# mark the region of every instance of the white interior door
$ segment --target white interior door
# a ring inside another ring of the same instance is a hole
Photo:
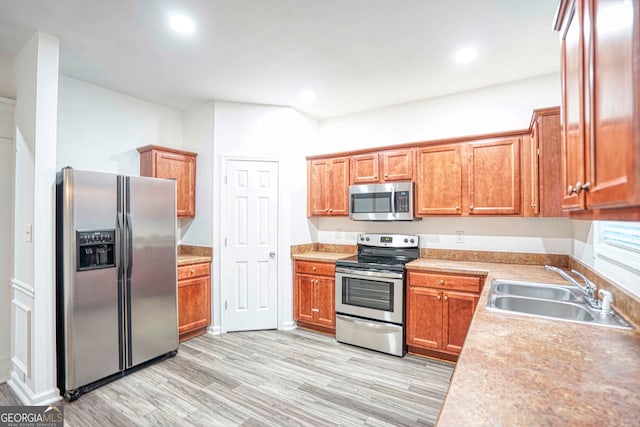
[[[246,330],[269,329],[277,328],[277,267],[278,203],[278,163],[273,161],[235,160],[227,160],[225,166],[224,216],[222,226],[223,247],[222,252],[222,293],[225,322],[223,326],[228,332]]]

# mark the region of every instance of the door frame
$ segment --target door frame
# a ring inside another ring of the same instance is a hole
[[[227,219],[227,204],[226,206],[227,192],[226,178],[227,174],[227,164],[229,161],[252,162],[266,162],[275,163],[278,170],[278,184],[277,201],[278,213],[276,221],[276,260],[277,264],[276,273],[276,305],[275,309],[277,314],[277,329],[280,329],[282,320],[280,306],[281,291],[280,260],[280,247],[281,239],[279,238],[281,210],[280,177],[280,161],[275,158],[260,157],[240,156],[231,155],[225,156],[221,156],[220,181],[221,185],[220,194],[220,219],[219,232],[220,262],[218,277],[220,289],[220,299],[217,305],[220,312],[220,334],[227,333],[227,326],[226,311],[224,307],[225,295],[225,287],[223,283],[225,268],[224,264],[226,247],[224,242],[225,236],[223,231],[225,223]]]

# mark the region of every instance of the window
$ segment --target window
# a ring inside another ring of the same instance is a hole
[[[640,222],[627,222],[595,221],[594,253],[596,257],[603,257],[634,270],[640,271]]]

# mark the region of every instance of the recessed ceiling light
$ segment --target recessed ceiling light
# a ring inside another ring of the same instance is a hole
[[[316,93],[310,90],[304,90],[299,93],[299,101],[305,104],[310,104],[314,102],[316,98]]]
[[[195,28],[195,24],[193,20],[186,16],[182,15],[172,15],[169,22],[172,29],[177,32],[183,34],[189,34],[193,33]]]
[[[468,63],[474,60],[477,56],[477,50],[473,47],[466,47],[458,50],[455,55],[455,58],[458,63],[463,64]]]

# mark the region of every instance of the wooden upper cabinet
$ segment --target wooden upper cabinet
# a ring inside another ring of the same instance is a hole
[[[562,181],[562,160],[560,113],[560,107],[534,110],[534,120],[533,129],[535,138],[534,142],[537,149],[537,171],[538,195],[536,211],[542,217],[554,217],[567,216],[562,210],[562,203],[564,188]]]
[[[307,170],[307,187],[308,191],[307,200],[307,214],[309,217],[314,216],[348,216],[349,157],[341,157],[339,158],[309,160]]]
[[[403,149],[401,150],[394,150],[384,151],[380,153],[380,157],[382,173],[382,181],[412,181],[414,177],[414,165],[415,149]]]
[[[140,155],[140,175],[145,176],[161,178],[176,179],[177,203],[177,218],[192,218],[195,216],[196,176],[196,158],[198,154],[176,149],[151,145],[137,148]]]
[[[378,153],[371,153],[367,154],[357,155],[352,156],[350,161],[351,177],[350,184],[355,184],[376,183],[380,182],[379,167],[379,157]]]
[[[429,215],[460,215],[462,211],[462,176],[461,145],[456,144],[452,145],[432,146],[417,149],[417,162],[416,173],[417,177],[416,190],[416,215],[420,216]]]
[[[469,199],[468,211],[470,215],[519,215],[521,206],[520,165],[520,148],[521,138],[506,138],[488,142],[472,143],[468,145],[468,177]]]
[[[585,209],[605,210],[640,206],[640,96],[640,3],[629,0],[577,0],[562,2],[555,28],[561,32],[563,149],[564,171],[563,207],[568,210]],[[615,219],[625,219],[623,214]]]
[[[561,77],[562,83],[562,104],[563,108],[562,119],[563,136],[562,141],[563,173],[563,198],[562,207],[567,210],[585,208],[584,194],[578,194],[574,190],[577,183],[584,183],[585,169],[584,122],[584,94],[583,87],[584,75],[583,60],[582,13],[582,0],[577,1],[568,13],[567,21],[563,30],[561,45],[562,65]]]
[[[407,149],[389,150],[351,156],[351,184],[379,183],[395,181],[413,181],[415,174],[415,164],[414,160],[415,156],[415,149]]]

